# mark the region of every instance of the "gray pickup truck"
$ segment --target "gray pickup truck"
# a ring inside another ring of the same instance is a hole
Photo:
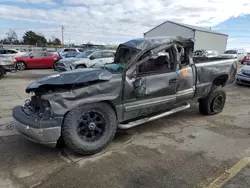
[[[79,69],[50,76],[35,81],[26,88],[27,93],[33,93],[32,99],[25,102],[24,106],[18,106],[13,109],[13,116],[16,121],[16,128],[27,138],[35,142],[49,146],[56,146],[59,140],[64,142],[71,150],[81,154],[94,154],[105,148],[114,137],[116,133],[117,129],[127,129],[143,123],[167,116],[174,113],[184,110],[190,107],[189,101],[194,99],[199,102],[199,109],[202,114],[207,115],[211,115],[219,113],[223,110],[226,99],[226,94],[223,88],[225,85],[234,81],[237,70],[237,60],[233,59],[213,58],[205,60],[201,58],[196,59],[192,59],[194,42],[190,39],[185,39],[178,37],[173,38],[141,39],[129,41],[120,45],[116,52],[114,63],[105,65],[101,68],[95,68]]]

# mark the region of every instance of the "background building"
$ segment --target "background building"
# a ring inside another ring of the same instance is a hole
[[[144,37],[146,38],[160,36],[181,36],[187,38],[191,38],[195,39],[195,43],[194,50],[202,49],[207,50],[215,50],[219,52],[219,54],[223,53],[226,49],[228,35],[216,32],[216,31],[211,30],[200,27],[169,21],[167,21],[152,29],[145,33],[144,32]]]

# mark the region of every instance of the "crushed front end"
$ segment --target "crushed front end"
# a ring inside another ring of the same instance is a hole
[[[16,121],[16,127],[18,131],[28,139],[34,142],[53,147],[56,146],[58,140],[61,134],[61,129],[62,117],[55,117],[51,110],[51,106],[49,100],[43,99],[43,95],[37,93],[31,97],[31,100],[27,100],[23,106],[16,106],[13,110],[13,116]]]

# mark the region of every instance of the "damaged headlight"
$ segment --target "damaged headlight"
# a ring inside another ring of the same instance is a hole
[[[41,98],[43,97],[40,96],[35,95],[31,96],[31,100],[26,100],[25,103],[24,107],[28,110],[28,113],[30,113],[42,119],[48,119],[52,118],[51,106],[49,101]]]

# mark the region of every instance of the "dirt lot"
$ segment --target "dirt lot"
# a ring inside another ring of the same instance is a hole
[[[170,188],[189,187],[222,187],[230,188],[235,187],[250,188],[250,170],[249,166],[250,160],[250,111],[249,88],[232,84],[227,87],[227,102],[223,113],[215,116],[203,116],[198,113],[197,104],[193,103],[191,108],[186,111],[131,129],[125,132],[119,132],[110,146],[104,151],[94,156],[84,157],[73,154],[66,148],[61,149],[47,148],[28,141],[16,132],[11,117],[11,110],[13,106],[22,104],[28,96],[24,91],[25,87],[34,79],[54,73],[52,70],[30,70],[8,75],[0,81],[0,188],[25,187],[54,188],[89,187],[113,187],[117,188],[158,187]]]

